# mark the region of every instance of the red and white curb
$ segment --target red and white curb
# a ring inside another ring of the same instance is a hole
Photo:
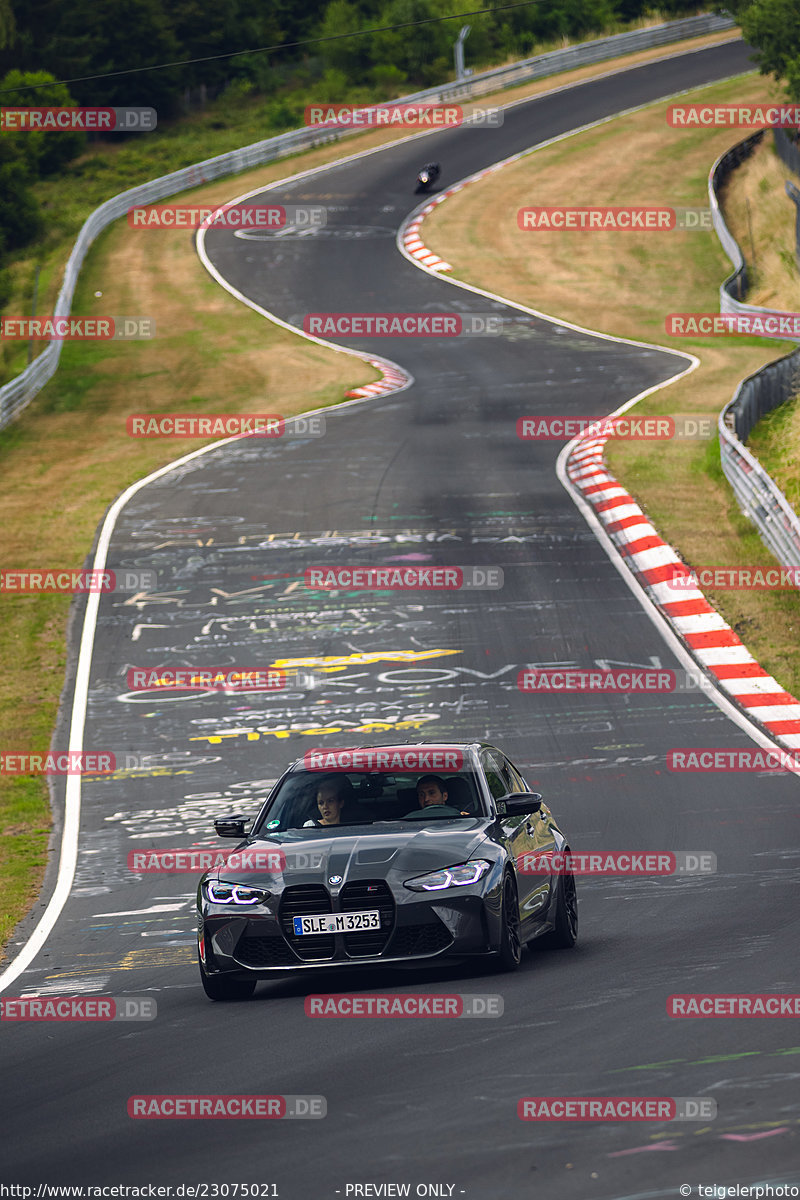
[[[450,193],[446,193],[424,207],[419,216],[415,216],[409,225],[405,227],[402,237],[402,244],[408,255],[434,271],[448,271],[452,269],[451,265],[429,250],[424,244],[419,235],[419,229],[422,221],[445,196]]]
[[[424,220],[436,207],[468,184],[482,178],[498,169],[502,164],[494,164],[452,186],[438,194],[420,208],[416,209],[401,227],[399,238],[399,243],[406,256],[417,261],[430,270],[436,272],[452,271],[452,266],[425,246],[420,235],[420,228]]]
[[[800,702],[760,666],[735,633],[697,587],[681,586],[679,590],[668,582],[678,575],[691,577],[691,571],[671,546],[664,542],[627,490],[609,473],[603,458],[606,437],[579,438],[566,458],[566,476],[589,505],[624,562],[700,666],[751,720],[760,725],[775,741],[792,750],[800,748]]]
[[[383,378],[372,383],[349,391],[345,393],[346,397],[354,398],[371,397],[391,393],[409,386],[413,381],[412,377],[396,364],[380,359],[368,359],[369,364],[383,373]]]
[[[616,555],[678,639],[680,644],[733,707],[724,708],[729,714],[740,713],[771,740],[792,751],[800,747],[800,702],[760,666],[739,638],[698,587],[681,587],[679,592],[668,584],[676,572],[688,576],[692,573],[673,548],[663,540],[625,488],[609,472],[602,456],[606,437],[579,438],[566,448],[564,475],[596,519]],[[431,255],[420,238],[420,227],[426,216],[439,204],[462,189],[532,152],[523,151],[465,178],[410,215],[408,226],[400,226],[398,244],[407,257],[416,258],[423,269],[434,270],[422,257],[418,248]],[[586,329],[459,280],[451,280],[455,285],[561,325],[608,340],[638,345],[642,343]],[[539,150],[569,137],[608,122],[604,119],[538,145]],[[412,231],[417,253],[407,247],[407,238]],[[617,415],[644,397],[645,392],[612,415]]]

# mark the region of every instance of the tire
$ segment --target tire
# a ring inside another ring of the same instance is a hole
[[[544,948],[565,949],[574,947],[577,941],[578,929],[577,895],[574,874],[565,874],[560,876],[556,901],[554,927],[552,931],[536,940]]]
[[[501,914],[501,941],[497,952],[492,961],[492,970],[499,973],[515,971],[520,967],[522,954],[522,943],[520,933],[519,907],[516,887],[511,876],[506,873],[503,883]]]
[[[207,997],[214,1001],[239,1001],[248,999],[252,996],[256,986],[256,979],[238,979],[224,974],[208,975],[201,960],[198,957],[198,963],[202,985]]]

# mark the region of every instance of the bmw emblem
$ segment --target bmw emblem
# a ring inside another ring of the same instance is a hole
[[[329,877],[328,883],[332,885],[336,885],[342,882],[342,876],[338,875],[333,875]]]

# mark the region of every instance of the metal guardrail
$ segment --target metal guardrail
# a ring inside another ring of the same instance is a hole
[[[774,151],[789,170],[796,176],[800,176],[800,133],[795,129],[773,128]],[[795,230],[795,262],[800,268],[800,190],[792,181],[786,180],[785,189],[787,195],[794,203],[796,207]]]
[[[764,136],[764,130],[760,130],[737,144],[720,156],[713,165],[709,174],[708,191],[713,225],[724,250],[734,266],[734,272],[724,280],[720,287],[720,312],[747,312],[764,313],[770,310],[747,305],[740,300],[746,293],[750,283],[746,264],[738,244],[728,228],[720,208],[718,193],[734,170],[751,155]]]
[[[762,539],[784,566],[800,566],[800,519],[778,486],[744,444],[756,423],[766,414],[790,399],[800,391],[800,350],[796,350],[743,380],[732,398],[719,415],[718,430],[722,469],[733,490],[741,510],[756,526]],[[713,165],[709,178],[709,196],[716,233],[736,270],[720,287],[720,311],[764,314],[770,310],[740,303],[731,293],[744,294],[747,286],[747,273],[741,250],[726,224],[720,210],[716,190],[736,166],[749,156],[763,136],[763,130],[731,148]]]
[[[800,519],[773,479],[743,444],[755,424],[762,416],[793,397],[800,389],[800,349],[766,367],[741,382],[733,398],[720,414],[718,424],[721,460],[723,471],[735,494],[741,510],[756,526],[764,542],[784,566],[800,567]]]
[[[718,192],[733,171],[747,158],[751,155],[764,136],[766,130],[760,130],[737,144],[723,154],[712,166],[708,180],[708,194],[713,224],[722,246],[734,267],[734,272],[724,280],[719,289],[721,313],[748,314],[764,317],[778,315],[775,310],[748,304],[740,298],[745,295],[752,281],[740,248],[730,231],[722,215],[718,197]],[[788,333],[774,332],[767,335],[773,338],[796,342],[797,338]],[[798,229],[800,229],[800,213],[798,219]]]
[[[787,167],[796,175],[800,176],[800,137],[797,130],[790,129],[774,128],[773,133],[775,151]]]
[[[458,83],[452,83],[430,91],[440,94],[442,100],[454,100],[464,96],[477,96],[584,65],[590,65],[619,55],[656,47],[677,41],[735,28],[737,24],[731,18],[710,14],[702,14],[646,29],[628,32],[553,51],[485,72]]]
[[[336,131],[307,128],[291,131],[197,163],[116,195],[97,208],[84,223],[69,257],[53,316],[69,316],[80,269],[94,240],[104,229],[134,206],[152,203],[219,178],[235,174],[302,150],[353,135],[357,130]],[[588,65],[621,55],[736,27],[733,20],[708,13],[641,30],[615,35],[547,53],[470,77],[467,81],[442,85],[399,98],[397,102],[444,101],[472,98],[583,65]],[[56,372],[63,342],[53,340],[25,371],[0,389],[0,429],[4,428],[34,397]]]

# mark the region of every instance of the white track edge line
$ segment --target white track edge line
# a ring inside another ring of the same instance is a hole
[[[31,963],[45,943],[63,910],[73,882],[77,859],[81,804],[81,775],[68,775],[65,792],[65,807],[57,881],[48,905],[23,947],[0,974],[0,992],[4,991]],[[81,750],[85,722],[89,674],[100,593],[89,593],[81,637],[70,724],[69,750]],[[103,570],[111,535],[120,511],[140,489],[183,464],[240,438],[234,437],[218,441],[182,456],[130,486],[111,506],[103,523],[93,569]],[[401,371],[408,381],[392,391],[398,394],[415,382],[410,373],[391,361],[327,342],[290,325],[241,294],[218,274],[205,253],[205,231],[202,227],[197,234],[197,253],[211,275],[236,298],[278,325],[311,341],[368,362],[382,361]],[[215,211],[240,203],[252,196],[284,184],[332,169],[405,142],[428,136],[436,130],[411,135],[263,185],[219,206]],[[668,55],[611,71],[514,101],[499,107],[512,107],[564,90],[672,58],[697,53],[741,38],[736,36],[718,43]],[[375,397],[366,396],[305,412],[304,417],[371,402]],[[403,255],[421,269],[444,278],[407,255]],[[698,89],[687,89],[672,95],[682,95]],[[500,297],[494,297],[504,303],[511,303]],[[450,279],[459,286],[470,287]],[[543,315],[528,309],[533,315]],[[79,695],[83,704],[78,707]]]

